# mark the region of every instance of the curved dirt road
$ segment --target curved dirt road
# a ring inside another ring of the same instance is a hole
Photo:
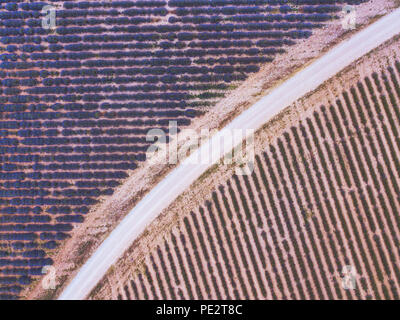
[[[269,94],[241,114],[204,144],[190,156],[173,170],[153,189],[141,200],[113,231],[82,267],[58,299],[85,299],[109,269],[151,222],[204,172],[221,158],[218,148],[213,148],[210,163],[194,165],[190,163],[201,153],[205,151],[223,136],[224,130],[243,129],[252,129],[256,130],[285,108],[309,92],[313,91],[324,82],[358,59],[394,36],[400,32],[400,9],[397,9],[337,46],[275,89]]]

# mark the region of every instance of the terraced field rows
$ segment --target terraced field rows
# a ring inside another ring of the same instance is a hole
[[[257,155],[255,172],[250,176],[235,176],[219,186],[199,209],[187,215],[162,244],[149,254],[141,270],[135,270],[129,283],[120,288],[119,299],[353,299],[399,299],[400,273],[398,267],[400,263],[400,135],[400,62],[392,61],[384,71],[371,74],[343,93],[330,103],[323,105],[309,117],[287,130],[261,154]],[[343,266],[353,266],[356,271],[356,290],[347,290],[342,286]]]

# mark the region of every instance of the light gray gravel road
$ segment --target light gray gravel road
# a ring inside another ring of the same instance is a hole
[[[153,189],[143,198],[121,222],[82,267],[58,299],[85,299],[107,271],[156,217],[211,166],[219,160],[220,156],[219,148],[212,148],[212,161],[208,164],[191,165],[191,158],[198,157],[198,152],[203,152],[223,136],[224,130],[243,129],[257,129],[285,108],[335,75],[356,60],[369,52],[394,36],[400,33],[400,8],[381,18],[371,25],[340,44],[297,74],[283,83],[269,94],[241,114],[204,144],[173,170]]]

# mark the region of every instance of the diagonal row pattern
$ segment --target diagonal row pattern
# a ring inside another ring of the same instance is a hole
[[[311,115],[286,131],[256,157],[256,165],[252,176],[234,176],[219,186],[198,210],[188,213],[159,246],[148,254],[140,270],[134,270],[131,280],[119,290],[119,299],[360,299],[399,299],[400,275],[398,268],[400,261],[400,135],[400,62],[392,61],[384,71],[367,76],[336,98],[333,103],[321,106]],[[347,290],[342,286],[343,270],[346,266],[354,267],[356,290]]]
[[[69,1],[30,2],[13,0],[0,2],[0,251],[0,298],[17,298],[24,285],[28,284],[33,276],[41,275],[43,266],[53,263],[47,254],[67,237],[74,224],[83,221],[85,215],[100,197],[112,194],[115,187],[143,160],[148,144],[144,138],[149,129],[166,127],[169,120],[176,120],[179,126],[184,126],[260,67],[297,40],[309,37],[314,29],[336,16],[343,1],[323,0],[224,0]],[[56,8],[56,30],[42,28],[42,8],[49,3]],[[346,1],[351,4],[363,1]]]

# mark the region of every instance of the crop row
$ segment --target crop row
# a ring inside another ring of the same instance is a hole
[[[400,206],[400,152],[399,133],[400,113],[397,109],[400,99],[400,64],[396,61],[387,70],[373,74],[361,80],[330,104],[319,108],[310,116],[287,130],[262,152],[256,156],[254,173],[249,176],[234,176],[220,185],[196,211],[188,213],[166,238],[146,256],[143,271],[135,270],[134,275],[120,290],[118,298],[123,299],[354,299],[399,299],[400,273],[397,267],[400,260],[400,254],[397,249],[400,237],[400,220],[398,213]],[[342,268],[347,265],[353,266],[357,272],[356,290],[345,290],[341,284]]]

